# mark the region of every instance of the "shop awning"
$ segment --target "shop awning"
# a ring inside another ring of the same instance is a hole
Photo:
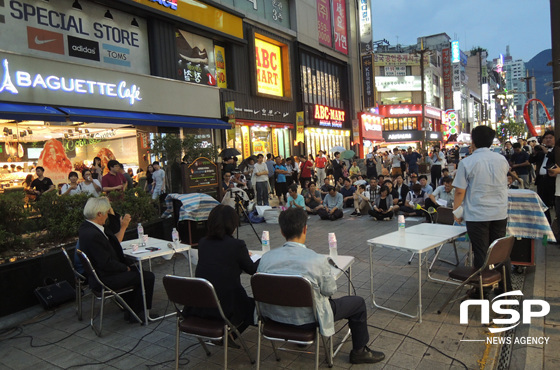
[[[137,125],[143,125],[173,127],[197,128],[218,129],[230,129],[232,125],[219,119],[184,116],[167,115],[148,113],[97,110],[91,109],[72,108],[64,107],[59,107],[59,109],[67,113],[71,121],[78,121],[102,123],[128,124]]]
[[[57,121],[62,122],[66,121],[66,115],[62,112],[52,107],[48,106],[31,105],[12,103],[0,103],[0,119],[9,119],[21,121],[24,120],[49,121]]]

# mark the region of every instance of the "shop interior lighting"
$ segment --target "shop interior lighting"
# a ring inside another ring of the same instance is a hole
[[[79,10],[82,10],[82,7],[78,0],[75,0],[72,5],[72,8]]]
[[[113,16],[110,11],[111,10],[107,10],[105,14],[104,15],[105,18],[113,20]]]
[[[133,18],[131,24],[131,26],[139,27],[139,25],[136,19],[137,18]]]

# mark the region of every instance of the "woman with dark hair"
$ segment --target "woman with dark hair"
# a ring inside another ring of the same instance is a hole
[[[383,185],[380,189],[375,201],[373,205],[373,209],[369,211],[369,214],[377,220],[389,220],[394,216],[393,207],[393,199],[387,186]]]
[[[81,191],[78,185],[78,176],[77,172],[73,171],[69,173],[68,178],[70,182],[71,183],[65,184],[63,185],[60,192],[61,195],[72,195],[79,194]]]
[[[239,224],[239,218],[236,212],[232,207],[224,205],[218,205],[211,212],[207,221],[208,235],[199,241],[198,250],[199,259],[196,271],[196,277],[204,278],[211,282],[215,289],[225,315],[230,321],[241,332],[254,323],[253,317],[255,305],[253,299],[248,296],[240,281],[240,276],[243,271],[251,275],[257,272],[258,262],[252,261],[244,240],[234,239],[233,234]],[[187,316],[191,314],[200,317],[210,318],[219,317],[218,312],[206,309],[185,308],[182,315]]]
[[[94,157],[91,169],[92,178],[95,179],[101,180],[101,179],[103,175],[103,167],[101,163],[101,158],[99,157]]]
[[[152,187],[153,183],[153,176],[154,168],[152,164],[149,164],[147,168],[146,175],[146,181],[144,186],[144,190],[146,190],[146,192],[151,194]]]

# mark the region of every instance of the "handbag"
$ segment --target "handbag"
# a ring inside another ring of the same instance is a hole
[[[49,310],[69,301],[75,299],[75,289],[65,280],[59,282],[55,282],[51,284],[40,287],[38,287],[33,291],[42,306],[45,310]]]

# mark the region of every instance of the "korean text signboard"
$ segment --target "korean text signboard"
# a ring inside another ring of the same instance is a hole
[[[362,69],[363,85],[364,104],[365,108],[367,108],[375,106],[374,91],[374,74],[373,69],[372,54],[362,55]]]
[[[360,40],[360,49],[361,53],[368,53],[373,51],[373,45],[372,43],[373,39],[372,32],[371,15],[370,0],[359,0],[359,18]]]
[[[444,107],[448,109],[453,108],[453,101],[452,78],[451,53],[450,48],[444,48],[442,51],[442,60],[443,76],[444,98]]]
[[[333,0],[333,8],[334,16],[333,20],[334,26],[334,46],[336,50],[348,56],[347,30],[346,17],[346,7],[345,0]]]
[[[346,4],[345,0],[317,0],[317,14],[319,41],[320,44],[333,48],[337,51],[342,53],[348,56],[347,23],[347,19]]]
[[[320,43],[329,47],[332,47],[332,36],[331,19],[330,0],[317,0],[317,19],[318,23],[319,43]]]

